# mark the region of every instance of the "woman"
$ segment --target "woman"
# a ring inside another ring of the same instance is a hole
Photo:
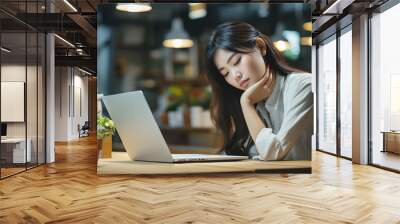
[[[269,38],[258,31],[251,25],[241,22],[228,22],[218,26],[212,34],[207,47],[207,77],[210,82],[213,94],[211,104],[211,116],[218,129],[223,132],[224,142],[222,153],[234,155],[248,155],[254,159],[267,160],[311,160],[311,139],[313,128],[313,99],[311,87],[311,75],[291,67],[285,63]]]

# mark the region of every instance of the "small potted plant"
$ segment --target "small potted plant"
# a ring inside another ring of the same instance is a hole
[[[114,134],[115,130],[115,126],[113,121],[109,118],[100,114],[98,114],[97,119],[97,137],[101,142],[102,157],[105,158],[111,158],[112,148],[112,135]]]
[[[186,99],[185,96],[184,92],[182,88],[178,86],[173,85],[166,89],[166,98],[167,102],[166,111],[168,114],[168,123],[170,127],[182,127],[184,122],[183,115],[182,107],[184,104]]]

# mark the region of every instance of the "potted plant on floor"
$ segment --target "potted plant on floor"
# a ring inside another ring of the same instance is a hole
[[[112,135],[114,134],[115,130],[115,126],[113,121],[109,118],[100,114],[98,114],[97,119],[97,139],[101,142],[102,158],[111,158],[112,148]]]

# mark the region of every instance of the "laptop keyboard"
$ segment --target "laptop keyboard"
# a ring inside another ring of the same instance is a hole
[[[233,156],[221,155],[217,155],[199,154],[172,154],[173,160],[176,161],[208,161],[227,160],[239,160],[244,158],[240,158]]]
[[[226,156],[222,155],[216,155],[200,154],[174,154],[172,155],[174,159],[178,159],[191,158],[195,159],[198,158],[222,158]]]

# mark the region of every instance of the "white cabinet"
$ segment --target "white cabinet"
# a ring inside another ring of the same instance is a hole
[[[29,137],[25,143],[25,138],[9,138],[7,139],[2,139],[1,141],[2,147],[7,147],[7,149],[12,149],[12,163],[20,163],[31,162],[32,160],[32,155],[31,150],[32,142],[30,138]],[[27,142],[27,147],[25,152],[25,145]],[[27,161],[24,160],[27,158]]]

